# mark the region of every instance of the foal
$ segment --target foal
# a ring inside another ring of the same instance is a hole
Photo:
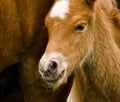
[[[113,36],[119,33],[119,29],[112,23],[107,12],[109,12],[113,9],[112,2],[109,0],[56,0],[52,8],[48,14],[46,18],[46,25],[48,29],[49,35],[49,41],[45,52],[39,63],[39,71],[43,78],[50,85],[55,89],[61,85],[62,83],[66,83],[67,81],[68,76],[70,76],[73,71],[77,68],[83,67],[83,72],[86,78],[86,82],[87,82],[84,96],[83,101],[86,102],[120,102],[120,50]],[[60,8],[62,7],[63,9]]]

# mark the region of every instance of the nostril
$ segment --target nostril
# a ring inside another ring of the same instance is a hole
[[[49,73],[53,73],[57,72],[57,65],[58,67],[57,62],[53,61],[51,61],[48,68]]]

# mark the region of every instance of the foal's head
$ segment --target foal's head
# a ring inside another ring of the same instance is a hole
[[[39,71],[43,78],[43,79],[47,81],[49,85],[53,86],[54,88],[59,86],[61,84],[66,82],[68,77],[78,65],[82,65],[82,64],[84,61],[89,55],[92,50],[93,46],[94,38],[93,30],[94,30],[93,26],[94,20],[94,10],[95,0],[56,0],[46,18],[45,23],[48,29],[49,35],[49,41],[45,52],[40,61],[39,66]],[[96,12],[99,13],[99,12],[100,11]]]

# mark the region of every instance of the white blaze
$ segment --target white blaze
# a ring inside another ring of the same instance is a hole
[[[50,11],[50,16],[51,18],[58,17],[62,19],[63,19],[67,16],[65,15],[69,13],[69,1],[67,0],[58,0],[54,5],[52,8],[51,13]]]

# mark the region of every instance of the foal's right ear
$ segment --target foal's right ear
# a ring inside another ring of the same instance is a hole
[[[96,0],[85,0],[87,5],[92,9],[94,8],[94,5],[95,1],[98,1]]]

